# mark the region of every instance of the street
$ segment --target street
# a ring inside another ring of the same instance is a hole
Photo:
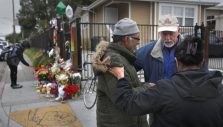
[[[18,71],[18,83],[24,86],[23,87],[22,89],[13,89],[10,87],[9,80],[10,82],[9,73],[9,69],[6,63],[4,62],[0,62],[0,73],[1,71],[0,77],[2,77],[0,84],[1,105],[0,110],[0,126],[3,127],[23,127],[14,121],[9,118],[9,113],[17,111],[19,111],[36,108],[41,107],[47,107],[61,104],[61,102],[55,102],[51,101],[43,95],[36,92],[36,89],[33,84],[37,83],[36,82],[32,77],[33,72],[31,68],[25,66],[21,63],[19,64]],[[76,115],[83,127],[96,127],[96,119],[95,106],[93,109],[89,110],[84,107],[83,100],[82,96],[79,96],[77,99],[73,100],[67,100],[65,103],[69,104],[73,111]]]

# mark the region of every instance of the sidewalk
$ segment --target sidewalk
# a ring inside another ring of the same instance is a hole
[[[13,89],[10,87],[9,70],[8,66],[6,64],[4,65],[5,71],[1,81],[0,82],[0,87],[3,86],[3,92],[1,97],[0,118],[0,127],[23,127],[14,121],[9,118],[9,114],[12,112],[30,109],[41,107],[44,107],[58,105],[62,104],[59,102],[53,102],[46,98],[41,94],[36,93],[36,89],[33,84],[37,82],[32,78],[32,74],[33,72],[31,68],[24,66],[21,62],[18,69],[18,83],[24,86],[20,89]],[[89,110],[84,107],[82,96],[81,96],[74,100],[67,100],[68,105],[69,104],[73,111],[77,116],[83,126],[84,127],[96,127],[96,117],[95,106],[93,109]]]

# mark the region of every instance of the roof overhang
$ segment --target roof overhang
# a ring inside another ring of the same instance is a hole
[[[79,6],[75,9],[74,14],[74,16],[71,20],[70,22],[72,22],[81,17],[85,12],[89,12],[91,10],[86,10],[89,9],[85,6]]]
[[[104,6],[109,6],[113,4],[128,3],[131,2],[129,1],[125,0],[127,1],[121,0],[118,1],[119,0],[114,1],[116,0],[113,0],[111,1]]]
[[[223,7],[217,7],[216,6],[207,8],[209,10],[223,10]]]
[[[209,10],[223,10],[223,2],[220,3],[215,6],[207,8]]]
[[[82,7],[80,7],[78,6],[75,11],[74,14],[75,17],[80,17],[82,12]]]
[[[215,6],[218,7],[223,7],[223,2],[222,2],[217,5]]]
[[[107,1],[109,0],[97,0],[91,4],[87,7],[88,10],[92,9],[102,4]]]
[[[210,0],[155,0],[156,2],[162,2],[171,3],[175,4],[174,3],[182,4],[186,4],[201,5],[207,5],[214,6],[218,4],[219,3],[221,2]],[[150,1],[154,1],[154,0],[150,0]]]
[[[160,2],[173,3],[186,4],[184,3],[188,4],[203,5],[210,5],[214,6],[220,3],[222,1],[220,0],[97,0],[88,6],[88,10],[92,9],[106,2],[110,2],[109,1],[111,2],[106,5],[109,5],[115,3],[121,2],[119,3],[128,2],[134,2],[138,1],[141,2],[139,1],[147,2],[145,1],[150,2]]]

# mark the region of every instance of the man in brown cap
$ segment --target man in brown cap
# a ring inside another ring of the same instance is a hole
[[[152,42],[145,46],[137,50],[137,55],[136,66],[137,70],[143,69],[144,73],[145,81],[148,82],[156,83],[158,80],[163,79],[169,79],[176,71],[176,67],[174,58],[175,48],[181,41],[183,38],[179,33],[179,26],[178,21],[176,17],[171,15],[164,15],[159,19],[158,30],[160,37],[157,41]]]

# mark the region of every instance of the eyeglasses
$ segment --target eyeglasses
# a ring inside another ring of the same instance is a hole
[[[140,41],[140,38],[138,37],[129,36],[130,38]]]

